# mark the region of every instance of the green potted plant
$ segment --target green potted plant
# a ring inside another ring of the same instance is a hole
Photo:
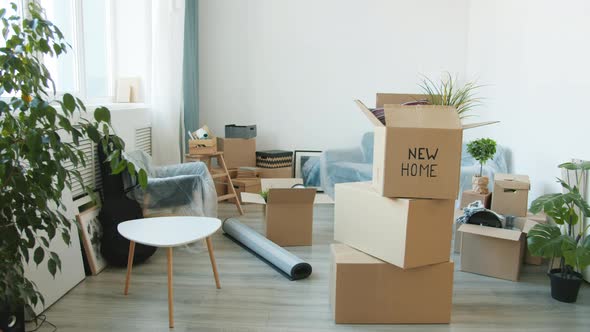
[[[31,261],[37,265],[44,264],[53,277],[61,267],[60,257],[50,249],[50,241],[60,236],[67,245],[71,240],[71,221],[63,214],[62,192],[76,181],[83,185],[80,175],[75,169],[86,162],[79,145],[82,139],[90,139],[111,153],[108,159],[114,174],[127,170],[133,175],[139,171],[139,181],[144,187],[148,180],[144,170],[138,170],[123,158],[124,142],[112,133],[109,109],[100,106],[88,114],[82,101],[68,93],[56,98],[54,82],[42,61],[43,56],[61,56],[69,48],[59,28],[45,18],[43,10],[37,2],[31,1],[28,5],[27,17],[22,18],[17,15],[8,15],[6,8],[0,8],[0,19],[6,45],[0,48],[0,95],[6,93],[11,97],[0,100],[0,197],[0,308],[6,311],[17,312],[44,303],[43,297],[33,282],[24,276],[24,266]],[[11,3],[12,9],[17,12],[17,4]]]
[[[460,118],[462,119],[469,116],[468,113],[481,104],[481,99],[476,96],[476,91],[481,87],[475,82],[468,82],[460,86],[457,83],[457,79],[452,77],[450,73],[446,73],[446,77],[443,77],[439,82],[435,82],[428,77],[424,77],[419,85],[427,97],[427,102],[432,105],[436,105],[451,106],[455,107]]]
[[[493,158],[496,152],[496,142],[489,138],[480,138],[482,139],[475,140],[467,144],[467,152],[476,160],[480,163],[480,167],[479,174],[474,175],[472,178],[472,190],[480,194],[488,194],[489,192],[488,186],[489,182],[489,178],[483,175],[483,167],[487,161]]]
[[[563,180],[558,178],[558,182],[567,193],[557,193],[547,194],[539,197],[532,202],[530,209],[532,213],[544,212],[551,219],[553,223],[535,225],[528,233],[527,242],[530,253],[534,256],[539,256],[550,259],[548,275],[551,282],[551,295],[554,299],[564,302],[576,302],[582,279],[581,271],[590,264],[590,236],[583,237],[589,227],[584,228],[583,219],[590,215],[590,207],[580,194],[579,187],[583,171],[590,170],[590,162],[578,163],[565,163],[558,166],[562,169],[573,170],[577,175],[576,183],[572,185]],[[558,267],[554,267],[554,259],[558,259]]]

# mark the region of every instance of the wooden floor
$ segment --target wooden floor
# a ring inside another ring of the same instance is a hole
[[[208,255],[204,246],[199,246],[200,253],[177,249],[174,254],[175,320],[175,331],[439,331],[590,331],[590,287],[584,284],[577,304],[564,304],[550,299],[548,281],[540,267],[526,267],[520,282],[505,281],[457,271],[455,275],[452,323],[447,325],[335,325],[330,310],[328,288],[330,262],[329,247],[333,237],[333,205],[316,206],[314,228],[314,244],[310,247],[298,247],[289,249],[313,265],[313,275],[308,279],[294,282],[288,280],[219,233],[212,237],[218,264],[222,289],[216,290]],[[58,326],[60,331],[168,331],[166,259],[165,250],[159,250],[147,263],[134,267],[129,296],[123,296],[125,269],[109,268],[98,276],[88,277],[46,312],[49,321]],[[239,219],[257,230],[262,230],[262,206],[246,205],[246,216]],[[220,208],[220,218],[236,215],[234,205],[222,204]]]

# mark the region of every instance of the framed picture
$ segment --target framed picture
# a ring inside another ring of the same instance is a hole
[[[321,151],[305,150],[294,150],[294,177],[303,179],[303,184],[307,187],[313,187],[317,188],[320,193],[322,191],[320,181],[320,157]]]
[[[101,222],[97,219],[100,211],[99,207],[96,206],[80,213],[76,217],[79,227],[84,250],[92,275],[97,275],[106,267],[107,263],[101,254],[101,240],[103,232]]]

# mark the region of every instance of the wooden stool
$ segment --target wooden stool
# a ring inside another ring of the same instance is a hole
[[[239,213],[242,215],[244,214],[241,204],[234,187],[223,157],[223,152],[217,152],[209,154],[187,154],[185,157],[186,161],[201,161],[205,163],[210,172],[212,167],[211,158],[216,158],[217,162],[224,172],[215,174],[211,173],[211,175],[214,180],[220,178],[226,178],[228,182],[224,182],[228,187],[228,194],[223,195],[218,197],[218,202],[228,200],[234,198],[235,203]]]

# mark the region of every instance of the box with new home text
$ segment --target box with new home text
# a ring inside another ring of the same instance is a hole
[[[409,102],[414,102],[425,97],[419,95],[377,94],[377,109],[371,110],[360,101],[355,102],[374,126],[373,184],[380,194],[387,197],[427,198],[444,199],[456,199],[458,195],[463,130],[488,124],[493,122],[463,125],[454,107],[431,105],[400,105]]]

